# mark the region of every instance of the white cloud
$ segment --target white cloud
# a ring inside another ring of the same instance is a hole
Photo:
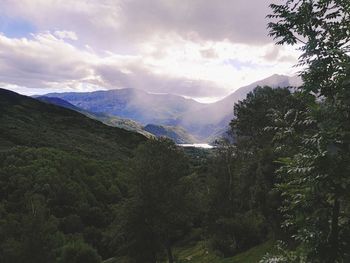
[[[85,43],[95,47],[116,50],[115,48],[127,50],[125,44],[132,45],[140,41],[146,41],[154,36],[175,33],[186,39],[219,41],[228,40],[235,43],[242,43],[258,45],[267,43],[272,41],[267,35],[266,27],[267,21],[265,17],[270,13],[268,6],[272,0],[260,0],[256,1],[238,0],[231,1],[223,0],[193,0],[189,1],[169,0],[101,0],[97,1],[87,0],[64,1],[60,0],[2,0],[2,12],[8,15],[20,17],[34,24],[40,31],[51,30],[62,30],[77,32]]]
[[[231,91],[255,81],[269,76],[273,74],[282,74],[293,75],[298,70],[292,67],[296,62],[299,55],[297,51],[281,47],[276,47],[272,44],[267,44],[253,47],[246,44],[237,44],[227,41],[217,42],[209,41],[197,43],[182,39],[177,36],[166,38],[158,38],[151,42],[145,43],[139,48],[144,55],[144,61],[149,65],[156,70],[158,74],[170,74],[174,76],[184,76],[190,79],[199,79],[217,83],[220,87]],[[271,51],[276,53],[272,59],[270,55]]]
[[[74,1],[52,0],[1,0],[2,8],[0,12],[13,19],[19,18],[33,25],[38,30],[29,37],[11,38],[0,34],[0,82],[13,87],[25,87],[34,89],[71,90],[126,87],[143,89],[151,92],[174,93],[197,98],[221,97],[240,87],[273,74],[293,74],[297,71],[292,66],[296,63],[299,53],[293,49],[275,46],[267,36],[265,15],[269,13],[269,0],[250,1],[242,0],[229,1],[225,0],[194,0],[190,1],[168,0],[78,0]]]
[[[59,88],[63,91],[67,91],[73,89],[80,90],[80,87],[88,87],[123,88],[136,88],[146,90],[152,92],[163,92],[194,96],[208,96],[218,93],[221,95],[226,94],[224,90],[214,83],[204,79],[193,79],[181,74],[171,74],[162,71],[162,75],[157,73],[157,67],[147,62],[147,58],[140,56],[124,56],[108,52],[101,55],[95,53],[88,49],[78,49],[71,44],[49,33],[33,35],[31,39],[24,38],[18,39],[9,38],[0,34],[0,78],[1,86],[10,85],[32,88],[38,90],[42,89],[57,90]]]
[[[76,36],[75,32],[69,31],[56,31],[55,30],[54,35],[57,37],[61,39],[78,40],[77,35]]]

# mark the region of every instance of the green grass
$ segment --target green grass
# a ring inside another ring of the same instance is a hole
[[[274,249],[274,241],[268,241],[245,252],[239,254],[233,257],[227,258],[221,258],[219,257],[209,250],[207,248],[204,242],[198,242],[196,245],[182,248],[175,249],[175,255],[178,260],[177,262],[186,263],[247,263],[255,263],[259,261],[267,252],[272,252]]]
[[[175,262],[178,263],[258,263],[267,252],[274,252],[275,242],[271,240],[250,249],[233,257],[227,258],[221,258],[208,249],[204,241],[199,242],[194,245],[174,249]],[[121,259],[110,259],[103,262],[104,263],[121,263],[125,261]]]
[[[264,255],[269,252],[273,252],[274,251],[275,243],[272,241],[268,241],[245,252],[241,253],[230,259],[220,261],[223,263],[238,263],[253,262],[251,263],[259,262]]]

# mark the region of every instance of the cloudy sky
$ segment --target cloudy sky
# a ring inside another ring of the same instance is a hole
[[[274,74],[295,75],[296,69],[292,67],[297,62],[298,52],[293,48],[276,46],[268,36],[266,15],[270,12],[268,5],[272,0],[74,0],[0,0],[0,86],[30,95],[47,93],[53,91],[89,91],[101,89],[136,88],[156,93],[172,93],[207,101],[223,97],[238,88]]]

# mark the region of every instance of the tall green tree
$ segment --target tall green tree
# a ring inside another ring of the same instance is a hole
[[[211,165],[211,176],[209,182],[210,189],[209,194],[208,229],[209,237],[214,248],[218,250],[225,256],[230,256],[247,249],[264,241],[270,236],[277,236],[281,235],[280,227],[281,219],[278,209],[281,197],[274,187],[276,181],[276,170],[281,166],[275,161],[283,154],[274,150],[274,140],[277,130],[273,129],[266,129],[266,126],[274,125],[276,114],[283,115],[290,114],[291,107],[300,110],[305,109],[306,104],[302,99],[287,88],[274,89],[269,87],[257,87],[243,100],[234,105],[235,118],[231,122],[232,133],[235,137],[235,145],[226,144],[216,149],[216,155]]]
[[[293,229],[295,238],[299,245],[296,250],[300,256],[298,261],[317,262],[347,262],[349,258],[349,197],[350,181],[348,177],[350,169],[349,163],[350,143],[350,106],[350,94],[349,90],[350,78],[350,2],[346,0],[288,0],[279,5],[271,4],[273,14],[269,16],[274,22],[269,23],[270,35],[276,39],[278,44],[284,44],[299,45],[302,55],[299,60],[299,64],[305,68],[301,72],[304,83],[300,90],[306,94],[311,94],[317,98],[317,104],[310,104],[302,122],[309,125],[309,129],[301,135],[294,132],[298,154],[287,156],[283,161],[285,165],[281,171],[284,182],[278,186],[286,200],[282,209],[285,216],[285,226]]]
[[[279,203],[279,195],[274,186],[277,181],[275,172],[280,166],[276,161],[282,153],[274,150],[275,142],[274,140],[277,130],[265,128],[275,123],[275,118],[274,114],[279,114],[284,116],[290,113],[290,109],[304,110],[306,106],[306,102],[295,93],[294,94],[287,88],[283,88],[273,89],[269,87],[257,87],[254,91],[247,95],[246,99],[236,104],[234,110],[236,118],[232,120],[231,125],[232,131],[236,138],[236,155],[239,178],[241,206],[247,209],[257,209],[269,222],[273,234],[278,234],[279,230],[279,214],[276,209]]]
[[[132,164],[132,174],[130,184],[130,197],[125,204],[126,233],[130,258],[135,262],[145,262],[154,263],[161,258],[162,252],[166,253],[169,263],[174,263],[174,258],[172,248],[173,244],[178,238],[182,236],[189,226],[192,212],[191,204],[189,196],[190,192],[190,185],[187,181],[188,171],[188,163],[182,150],[171,141],[167,139],[158,139],[156,140],[150,140],[139,148]]]

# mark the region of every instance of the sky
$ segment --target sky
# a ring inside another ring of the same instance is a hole
[[[269,3],[278,0],[97,0],[0,0],[0,87],[9,89],[29,95],[53,92],[82,91],[123,88],[137,88],[153,93],[171,93],[206,102],[217,100],[231,93],[241,87],[274,74],[295,75],[297,71],[295,67],[299,54],[294,47],[276,46],[268,35],[266,15],[270,14]]]

